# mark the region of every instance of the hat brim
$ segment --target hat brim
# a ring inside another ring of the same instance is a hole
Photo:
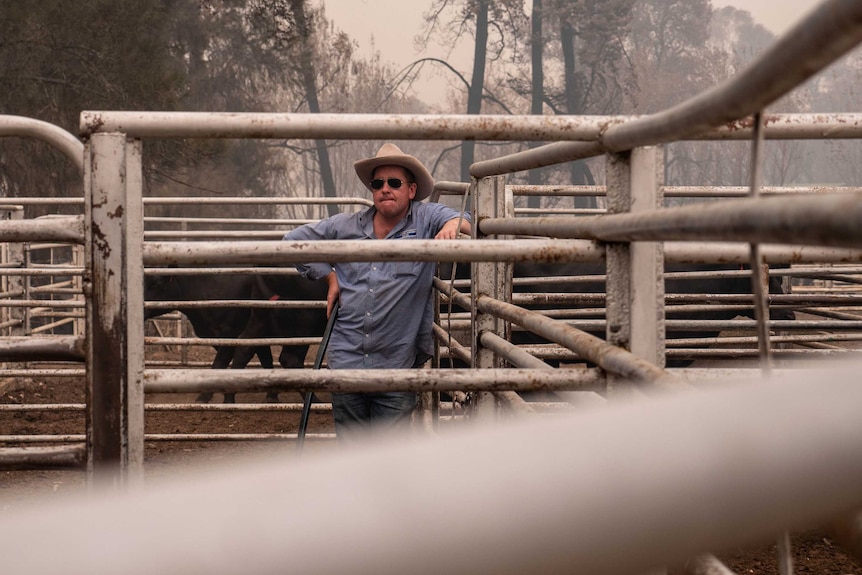
[[[354,166],[355,172],[367,189],[371,190],[370,184],[374,170],[378,167],[391,165],[403,167],[411,171],[415,178],[417,189],[414,200],[419,201],[426,199],[431,195],[434,185],[434,180],[430,173],[420,161],[411,155],[403,154],[379,156],[363,160],[355,161]]]

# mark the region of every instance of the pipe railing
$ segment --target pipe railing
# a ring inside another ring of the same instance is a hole
[[[333,114],[165,112],[86,111],[81,114],[80,129],[87,134],[119,131],[138,138],[158,137],[229,138],[249,137],[287,139],[317,138],[334,139],[367,139],[372,132],[377,139],[408,140],[455,140],[462,139],[492,141],[594,141],[610,123],[626,123],[642,120],[645,116],[576,116],[413,114],[386,115],[382,114]],[[823,139],[822,120],[835,120],[828,137],[838,139],[853,139],[862,137],[862,114],[768,114],[764,115],[766,139]],[[690,134],[680,140],[748,140],[752,134],[750,122],[741,115],[712,129]]]
[[[751,126],[750,120],[741,120],[762,111],[765,107],[845,54],[862,41],[862,4],[855,0],[827,0],[782,37],[747,68],[722,84],[667,110],[628,121],[612,121],[605,124],[595,141],[579,142],[560,141],[495,159],[473,163],[469,171],[473,177],[480,178],[543,167],[576,160],[684,139],[730,122],[745,121]]]
[[[664,198],[695,198],[706,199],[713,198],[746,197],[749,192],[749,188],[740,186],[659,186]],[[541,186],[511,185],[513,196],[547,196],[560,197],[583,196],[605,196],[607,192],[606,186],[555,186],[545,185]],[[818,194],[848,192],[862,192],[862,188],[855,186],[763,186],[760,191],[761,195]]]
[[[363,369],[315,370],[281,369],[247,369],[241,370],[148,369],[144,372],[144,388],[147,393],[175,393],[226,392],[247,393],[270,391],[287,392],[366,392],[399,391],[545,391],[574,390],[596,383],[592,375],[583,377],[563,370],[504,369],[482,369],[457,368],[438,370],[404,369],[370,370]]]
[[[854,2],[833,0],[827,3],[808,20],[810,34],[802,34],[801,47],[784,40],[737,80],[662,114],[637,118],[619,125],[609,125],[610,119],[595,119],[530,117],[519,123],[520,117],[447,117],[339,116],[337,120],[318,115],[188,114],[85,112],[81,119],[82,133],[102,142],[109,142],[96,132],[117,132],[133,138],[150,137],[253,137],[366,138],[370,130],[380,139],[435,139],[470,139],[571,140],[592,132],[591,139],[601,134],[599,143],[562,143],[557,150],[619,151],[664,138],[671,139],[697,133],[700,138],[707,128],[723,122],[740,121],[745,105],[759,111],[763,104],[834,58],[858,41],[862,12]],[[414,242],[417,253],[403,254],[388,242],[373,242],[374,246],[361,245],[362,258],[414,261],[522,261],[528,259],[546,261],[597,261],[605,255],[602,247],[590,241],[530,240],[528,245],[515,240],[506,254],[494,255],[498,248],[476,242]],[[307,261],[350,261],[356,257],[345,251],[357,247],[351,242],[287,243],[265,248],[233,241],[225,254],[215,252],[220,246],[203,245],[201,250],[165,243],[144,245],[144,261],[149,264],[219,264],[239,260],[254,264],[280,264]],[[859,236],[844,219],[823,237],[817,236],[818,245],[853,247],[860,245]],[[612,226],[625,221],[608,219],[587,233],[598,239],[627,238]],[[768,69],[779,66],[784,76],[764,90],[760,85],[752,100],[753,86]],[[736,233],[708,239],[743,239],[747,241],[768,241],[759,236],[743,235],[763,229],[749,225],[733,229]],[[475,304],[484,310],[515,317],[515,311],[480,296]],[[773,228],[772,242],[798,243],[799,233],[787,240],[787,233]],[[105,172],[101,190],[109,190],[120,181],[111,173]],[[110,143],[96,152],[121,149],[121,137],[111,134]],[[821,51],[807,59],[799,57],[816,45]],[[140,159],[133,148],[127,160],[133,165]],[[158,385],[160,374],[147,372],[148,376]],[[843,257],[857,257],[859,252],[848,249]],[[678,239],[689,239],[690,230],[683,230]],[[544,325],[542,318],[526,317],[531,322]],[[744,217],[744,213],[731,211],[727,217]],[[482,170],[482,164],[475,164],[474,175]],[[160,381],[169,386],[171,375]],[[826,18],[826,12],[834,13],[832,21]],[[207,373],[201,377],[224,377]],[[494,221],[482,220],[479,227]],[[530,384],[539,377],[533,372]],[[216,380],[200,383],[204,387]]]
[[[76,445],[68,445],[44,447],[8,447],[0,448],[0,469],[5,471],[23,469],[27,470],[40,469],[76,469],[83,470],[86,460],[86,448],[81,437],[77,437],[73,440]]]
[[[226,265],[239,261],[249,264],[271,265],[319,261],[336,262],[359,261],[440,261],[444,262],[467,261],[599,261],[604,250],[593,242],[586,240],[517,240],[507,243],[506,253],[501,253],[497,240],[412,240],[409,251],[403,250],[403,243],[398,240],[382,240],[371,242],[360,240],[330,240],[326,241],[283,241],[267,243],[253,242],[209,242],[190,250],[187,242],[148,242],[143,245],[144,265]]]
[[[471,307],[475,305],[478,310],[525,328],[534,333],[565,347],[609,372],[640,383],[683,386],[682,380],[677,380],[665,371],[651,363],[582,330],[508,303],[481,295],[471,303],[470,297],[453,290],[443,281],[435,279],[433,285],[453,302],[461,306]]]
[[[13,336],[0,339],[0,361],[85,361],[84,338],[75,336]]]
[[[564,238],[584,238],[609,242],[697,240],[695,241],[724,241],[748,238],[751,242],[855,248],[862,245],[862,193],[843,193],[818,196],[769,197],[759,199],[725,200],[709,204],[667,208],[648,213],[631,213],[575,218],[487,218],[478,223],[479,230],[485,234],[536,235]]]
[[[205,196],[187,197],[164,196],[166,197],[145,197],[141,200],[145,206],[158,205],[258,205],[294,205],[298,204],[307,205],[353,204],[369,206],[373,203],[368,198],[344,196],[335,198],[294,196],[288,197],[252,197],[242,196],[228,197],[224,196],[212,197]],[[8,198],[9,202],[19,206],[40,205],[51,205],[64,206],[68,205],[83,206],[85,200],[81,197],[69,198],[22,197]],[[6,199],[0,198],[0,203]]]
[[[144,265],[149,266],[164,266],[229,265],[237,261],[255,265],[278,265],[308,261],[349,261],[358,257],[355,250],[359,250],[370,259],[384,259],[392,261],[439,261],[443,262],[496,261],[598,262],[604,260],[604,246],[589,240],[508,240],[506,253],[500,252],[498,240],[416,240],[411,243],[411,253],[398,249],[397,240],[382,240],[370,243],[359,240],[341,240],[310,242],[210,242],[195,246],[195,250],[188,250],[188,242],[149,242],[144,245]],[[683,242],[665,242],[665,261],[676,263],[718,262],[748,264],[747,245],[741,242],[721,242],[694,244]],[[767,263],[826,263],[856,263],[862,261],[862,249],[817,247],[780,244],[762,245],[762,256]]]
[[[755,329],[757,324],[756,320],[744,318],[722,320],[683,320],[669,319],[665,321],[667,331],[711,331],[718,332],[725,330],[749,331]],[[857,331],[862,329],[862,320],[858,319],[826,320],[809,320],[795,319],[793,320],[770,320],[770,326],[777,331],[808,331],[815,330],[844,331]],[[561,325],[567,325],[580,330],[591,332],[606,332],[607,322],[603,319],[584,318],[572,319],[558,316],[545,310],[538,310],[533,312],[548,319],[553,319]],[[469,329],[470,319],[454,319],[445,323],[453,329]],[[524,329],[515,324],[512,331],[518,331]]]
[[[478,426],[463,433],[428,440],[378,444],[304,460],[299,474],[296,461],[272,456],[213,472],[202,468],[121,498],[100,495],[7,511],[0,520],[0,550],[8,570],[17,573],[63,572],[71,562],[86,573],[169,573],[181,562],[203,565],[214,575],[239,572],[279,573],[287,563],[297,572],[344,573],[360,564],[369,572],[451,573],[637,573],[680,564],[709,550],[734,548],[767,539],[786,529],[816,526],[860,508],[862,422],[857,412],[862,396],[855,367],[793,374],[777,383],[742,385],[584,412],[489,429]],[[410,492],[423,493],[429,501],[444,501],[458,513],[440,512],[439,506],[416,505],[381,514],[379,502],[391,496],[391,485],[410,486]],[[243,527],[243,544],[238,546],[236,529],[224,529],[227,515]],[[328,552],[334,547],[362,550],[360,555]],[[178,545],[194,532],[196,546]],[[379,465],[379,461],[399,461],[399,466]],[[104,554],[105,549],[123,549],[122,553]],[[811,410],[811,398],[816,396],[818,409]],[[212,549],[223,550],[212,562]]]
[[[262,338],[206,338],[184,337],[145,337],[143,342],[147,345],[171,345],[194,346],[212,346],[237,347],[266,345],[299,346],[318,345],[321,341],[321,337],[303,337],[281,338],[274,337]]]
[[[0,115],[0,137],[30,137],[41,140],[64,153],[77,169],[79,174],[83,174],[83,144],[75,136],[59,127],[50,123],[25,117],[6,115]],[[18,203],[16,198],[13,203]]]
[[[84,225],[83,218],[79,216],[62,216],[57,218],[45,219],[4,221],[0,231],[0,242],[49,241],[67,242],[79,244],[84,244]]]
[[[370,199],[363,197],[356,197],[348,196],[332,198],[320,197],[281,196],[277,197],[248,197],[244,196],[232,197],[210,197],[206,196],[194,197],[167,197],[146,197],[142,199],[144,206],[165,205],[227,205],[231,206],[242,205],[340,205],[357,205],[370,207],[373,203]]]
[[[310,308],[321,309],[326,309],[326,303],[323,299],[319,301],[309,300],[261,300],[248,299],[244,300],[209,300],[193,301],[185,300],[145,302],[145,309],[163,309],[172,310],[180,308],[196,309],[211,308],[233,308],[237,307],[246,308],[277,309],[306,309]]]

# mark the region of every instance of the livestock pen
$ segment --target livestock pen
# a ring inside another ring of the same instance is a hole
[[[367,550],[362,563],[380,570],[518,572],[531,567],[548,573],[581,568],[608,573],[650,569],[696,555],[695,568],[713,561],[703,553],[857,509],[862,466],[855,458],[862,436],[854,401],[859,392],[851,379],[814,389],[805,373],[785,374],[776,367],[770,329],[790,330],[802,323],[775,325],[769,318],[762,264],[805,264],[810,275],[829,275],[814,264],[857,264],[862,258],[862,199],[859,190],[795,195],[777,201],[759,194],[757,151],[763,138],[819,138],[824,125],[833,137],[859,138],[862,124],[858,115],[827,118],[762,114],[763,107],[859,42],[862,31],[862,10],[857,3],[831,1],[815,13],[753,65],[732,81],[670,110],[639,118],[502,117],[83,112],[84,146],[48,127],[37,135],[59,142],[81,164],[85,187],[83,215],[4,225],[0,241],[66,242],[85,246],[86,327],[83,336],[10,336],[3,341],[3,361],[74,359],[85,366],[88,392],[86,437],[64,448],[4,451],[3,458],[87,467],[93,487],[137,486],[144,466],[144,396],[148,393],[281,391],[410,390],[469,394],[468,410],[476,421],[497,420],[503,404],[519,413],[532,408],[511,392],[583,390],[620,403],[644,393],[682,392],[676,399],[518,426],[469,435],[457,456],[445,457],[462,439],[385,448],[408,460],[411,471],[394,471],[409,486],[450,495],[461,529],[453,529],[451,517],[416,506],[423,530],[402,532],[409,553],[385,565],[377,564],[387,522],[349,520],[301,501],[303,482],[291,483],[297,490],[267,511],[263,499],[247,499],[231,509],[237,519],[256,512],[264,520],[245,550],[263,565],[278,566],[288,548],[295,566],[343,572],[351,558],[332,554],[322,557],[262,536],[267,527],[297,535],[287,509],[308,520],[318,513],[321,550],[335,539]],[[145,237],[141,169],[142,139],[163,138],[455,139],[549,141],[556,143],[472,166],[469,190],[476,237],[454,241],[414,241],[409,252],[396,242],[159,241]],[[469,360],[471,368],[371,371],[153,369],[145,365],[143,280],[146,267],[282,266],[309,261],[471,261],[470,295],[456,293],[452,283],[437,282],[446,299],[470,311],[467,348],[440,332],[446,351]],[[788,383],[694,394],[691,373],[665,369],[664,263],[711,261],[747,265],[755,278],[753,299],[759,370],[786,378]],[[658,144],[689,138],[753,138],[752,183],[746,197],[702,206],[662,207]],[[512,303],[512,263],[599,263],[606,263],[605,339]],[[600,154],[607,155],[607,213],[515,218],[504,175]],[[99,517],[99,528],[111,528],[121,512],[156,530],[158,506],[146,499],[130,499],[122,506],[74,510],[63,521]],[[552,369],[509,343],[516,325],[555,343],[560,355],[588,365],[578,369]],[[168,552],[144,553],[122,532],[125,555],[108,567],[93,555],[91,569],[169,571],[175,556]],[[38,520],[35,516],[0,528],[2,545],[16,545],[23,567],[47,566],[52,558],[32,552],[13,531]],[[314,468],[321,483],[307,493],[334,494],[356,456]],[[379,471],[360,467],[361,487],[350,494],[370,506],[381,488]],[[767,406],[778,405],[792,414],[811,401],[815,389],[819,409],[802,425]],[[249,555],[241,552],[212,567],[221,573],[248,567]],[[759,423],[743,418],[729,427],[724,414],[735,409],[768,413]],[[739,450],[745,451],[745,481],[724,481]],[[852,308],[827,311],[846,330],[859,329]],[[820,303],[812,293],[782,302],[809,311]],[[501,501],[518,492],[512,512],[519,521],[501,521]],[[223,481],[196,486],[209,498],[227,489]],[[438,558],[438,551],[467,541],[471,551]],[[209,544],[230,547],[226,534],[204,530]],[[849,378],[847,371],[825,372],[818,366],[809,373]],[[415,561],[422,549],[434,551],[436,561]],[[515,474],[506,459],[515,453],[522,458]],[[856,303],[829,293],[828,304]],[[176,530],[194,526],[184,512]],[[289,472],[273,464],[273,482]],[[835,328],[812,320],[806,330]],[[69,554],[87,542],[71,538]],[[452,464],[447,478],[433,469]],[[250,480],[238,472],[231,481]]]

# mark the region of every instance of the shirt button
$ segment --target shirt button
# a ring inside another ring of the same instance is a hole
[[[370,312],[366,312],[366,316],[369,316],[370,318],[371,314]]]

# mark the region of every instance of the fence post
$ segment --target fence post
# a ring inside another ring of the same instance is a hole
[[[473,314],[471,340],[473,363],[472,367],[482,369],[504,367],[504,360],[488,349],[481,345],[480,336],[483,332],[489,331],[507,340],[510,329],[509,323],[488,314],[477,311],[476,300],[480,294],[506,301],[511,301],[512,266],[511,262],[473,262],[471,274],[471,293]],[[511,217],[513,210],[513,203],[507,200],[505,178],[501,176],[477,179],[472,177],[473,227],[475,238],[482,239],[478,223],[485,218],[496,218]],[[494,417],[496,413],[496,402],[492,393],[481,392],[474,395],[473,407],[480,417],[488,416]]]
[[[628,350],[640,357],[663,367],[665,350],[663,243],[658,242],[607,243],[607,341]],[[627,153],[608,156],[608,213],[641,212],[654,210],[661,207],[660,166],[658,149],[654,147],[642,147]],[[625,393],[633,388],[609,374],[608,381],[608,394]]]
[[[3,263],[7,265],[22,268],[24,267],[24,244],[20,242],[9,242],[4,245]],[[5,308],[2,323],[17,322],[10,326],[10,334],[14,336],[24,335],[24,308],[19,307]],[[3,276],[4,280],[3,291],[11,293],[23,294],[25,277],[20,275]],[[2,220],[19,221],[24,219],[24,206],[14,205],[12,206],[3,206]]]
[[[85,168],[86,219],[85,282],[93,296],[87,310],[87,432],[88,471],[92,487],[123,490],[140,482],[143,470],[143,399],[143,242],[141,140],[129,141],[122,133],[93,134],[87,145]]]
[[[70,265],[77,268],[83,267],[84,263],[84,247],[80,245],[71,245],[72,255]],[[74,335],[81,336],[85,335],[85,319],[76,317],[73,323],[73,331]],[[72,285],[76,292],[81,293],[81,300],[87,299],[83,295],[83,284],[82,277],[78,275],[72,275]]]

